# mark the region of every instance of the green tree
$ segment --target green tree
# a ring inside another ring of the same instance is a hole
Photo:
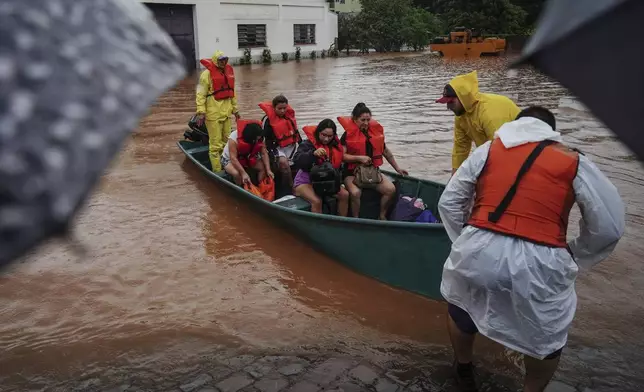
[[[423,9],[418,9],[414,7],[409,11],[406,17],[403,30],[403,35],[405,44],[417,51],[425,48],[429,43],[431,38],[439,34],[442,30],[441,23],[439,19],[429,12]]]
[[[520,34],[526,31],[525,20],[527,13],[520,7],[513,4],[508,0],[443,0],[440,4],[441,15],[445,22],[446,26],[450,30],[457,26],[464,26],[470,28],[474,28],[485,33],[498,34]]]
[[[369,42],[378,52],[399,51],[403,44],[405,39],[403,31],[407,20],[407,16],[411,10],[412,6],[411,0],[361,0],[362,10],[358,16],[358,26],[363,31],[368,31]]]
[[[338,21],[338,46],[343,50],[354,48],[365,51],[373,47],[377,52],[400,51],[405,44],[416,50],[420,50],[427,46],[431,38],[442,30],[440,21],[428,11],[414,7],[411,0],[362,0],[362,10],[358,15],[340,14]]]
[[[348,50],[356,46],[356,33],[355,22],[356,16],[352,14],[346,13],[340,13],[338,16],[338,50]]]
[[[535,27],[539,17],[544,7],[546,0],[511,0],[514,4],[522,8],[527,14],[525,22],[526,22],[526,27],[531,29]]]
[[[446,32],[455,26],[463,26],[476,29],[495,34],[524,34],[530,32],[534,27],[546,0],[413,0],[415,6],[425,9],[436,14],[445,22]]]

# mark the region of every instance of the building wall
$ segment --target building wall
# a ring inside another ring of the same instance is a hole
[[[360,0],[334,0],[333,11],[340,13],[349,13],[360,12],[361,8]]]
[[[328,4],[323,0],[165,0],[139,0],[146,3],[179,4],[194,4],[194,14],[196,54],[197,59],[212,56],[216,50],[223,50],[232,60],[243,56],[244,48],[238,48],[237,31],[237,24],[266,24],[266,44],[275,59],[279,57],[281,52],[294,53],[296,46],[300,46],[304,52],[327,50],[337,36],[337,15],[329,11]],[[316,43],[312,45],[294,45],[293,24],[315,24]],[[251,48],[252,56],[260,56],[264,48]]]

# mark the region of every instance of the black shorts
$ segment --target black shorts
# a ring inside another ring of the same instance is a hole
[[[450,303],[448,305],[448,313],[450,317],[454,322],[460,331],[465,334],[472,335],[478,333],[478,329],[468,313],[459,307]],[[557,358],[561,355],[563,348],[562,348],[545,357],[544,360],[548,360]]]
[[[344,166],[341,170],[342,178],[343,182],[348,176],[353,176],[353,170],[348,170],[346,166]]]
[[[448,313],[451,318],[454,322],[460,331],[466,334],[470,335],[478,333],[478,329],[467,312],[455,305],[448,303]]]

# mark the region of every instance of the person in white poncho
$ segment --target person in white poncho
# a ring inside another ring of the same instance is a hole
[[[522,111],[515,120],[500,127],[494,138],[476,149],[451,178],[439,201],[439,212],[453,245],[443,271],[441,292],[448,303],[448,328],[455,354],[456,376],[462,391],[476,391],[472,360],[474,338],[477,332],[525,356],[525,392],[542,392],[554,374],[575,313],[577,300],[574,285],[579,268],[588,268],[608,257],[623,234],[625,223],[624,205],[615,187],[586,156],[563,145],[560,133],[556,132],[554,115],[545,108],[531,107]],[[569,213],[575,201],[581,210],[580,235],[569,243],[566,239]]]

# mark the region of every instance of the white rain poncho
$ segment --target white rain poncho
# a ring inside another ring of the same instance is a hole
[[[453,243],[451,252],[444,266],[441,288],[441,292],[447,301],[467,311],[481,333],[511,349],[541,359],[565,346],[569,327],[575,314],[577,297],[573,287],[579,268],[589,268],[606,258],[613,250],[624,231],[624,206],[616,189],[591,161],[581,154],[577,175],[573,183],[576,201],[582,213],[579,237],[568,243],[575,260],[566,249],[548,247],[470,226],[463,227],[469,217],[473,203],[477,179],[485,164],[491,141],[476,149],[457,171],[448,184],[439,201],[439,211],[448,234]],[[503,125],[495,135],[508,148],[531,142],[546,140],[561,141],[561,136],[543,121],[533,118],[522,118]]]

